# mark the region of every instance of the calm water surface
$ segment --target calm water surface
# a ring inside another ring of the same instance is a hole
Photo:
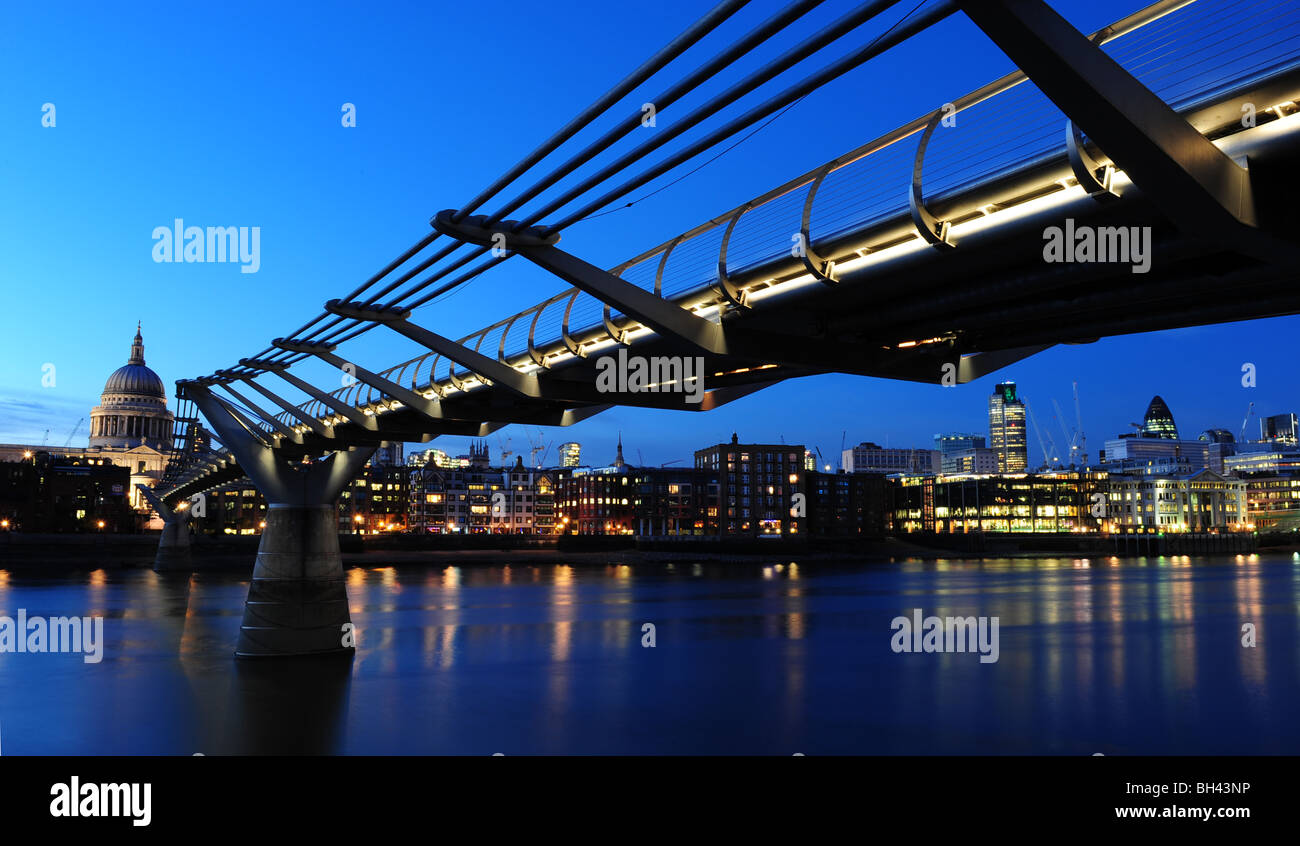
[[[858,565],[715,563],[354,568],[347,573],[353,618],[361,634],[354,661],[248,662],[232,658],[247,582],[232,574],[159,575],[148,571],[95,571],[53,579],[0,571],[0,608],[5,615],[103,615],[104,660],[86,665],[80,655],[0,654],[0,739],[3,754],[209,754],[263,752],[373,754],[967,754],[1300,754],[1300,558],[1282,555],[1072,560],[900,561]],[[917,608],[927,615],[1000,617],[1000,661],[983,665],[974,654],[894,654],[890,621]],[[1243,622],[1256,625],[1258,647],[1241,646]],[[644,623],[655,625],[656,647],[641,646]]]

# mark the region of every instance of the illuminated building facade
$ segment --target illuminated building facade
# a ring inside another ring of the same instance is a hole
[[[1300,474],[1300,448],[1280,446],[1270,443],[1260,444],[1239,444],[1236,455],[1225,456],[1222,460],[1225,473],[1240,476],[1247,476],[1256,474],[1271,475]]]
[[[975,474],[984,474],[997,473],[999,468],[999,453],[991,448],[973,448],[964,450],[958,450],[943,455],[941,461],[941,470],[944,475]]]
[[[1058,471],[1036,474],[981,475],[940,477],[912,475],[890,480],[889,522],[891,530],[899,533],[918,532],[963,533],[967,532],[1046,533],[1098,530],[1101,522],[1091,511],[1095,493],[1105,495],[1107,474],[1089,471]]]
[[[940,452],[944,457],[954,453],[987,447],[986,438],[982,435],[971,433],[959,433],[938,434],[934,435],[934,449]]]
[[[258,535],[264,527],[267,506],[264,498],[246,478],[204,493],[201,516],[197,510],[191,524],[195,532],[213,535]]]
[[[343,490],[338,503],[339,529],[341,533],[371,534],[406,531],[408,524],[409,487],[409,468],[398,465],[377,465],[368,462],[359,477]]]
[[[620,466],[587,470],[580,469],[560,480],[556,490],[555,510],[559,532],[563,534],[604,535],[629,535],[634,533],[634,490],[630,468]]]
[[[989,419],[989,444],[997,455],[998,472],[1015,473],[1024,472],[1028,466],[1025,420],[1026,416],[1025,405],[1017,396],[1016,382],[999,383],[989,399],[988,415]]]
[[[1117,529],[1133,529],[1163,532],[1202,531],[1213,529],[1240,531],[1246,529],[1248,523],[1246,483],[1238,479],[1227,478],[1206,468],[1193,473],[1165,476],[1138,475],[1112,476],[1109,481],[1108,519]]]
[[[581,445],[576,442],[567,442],[559,445],[560,466],[566,468],[574,468],[581,466]]]
[[[0,463],[0,533],[14,531],[37,532],[138,532],[139,517],[130,507],[127,491],[131,473],[127,468],[115,465],[105,458],[52,456],[43,452],[23,461]]]
[[[1248,522],[1261,532],[1300,532],[1300,475],[1273,475],[1268,476],[1253,476],[1245,479]]]
[[[695,452],[695,469],[717,474],[719,495],[718,503],[719,515],[717,533],[724,536],[772,537],[803,534],[806,528],[806,492],[803,484],[806,472],[803,463],[805,450],[803,445],[768,444],[740,444],[734,433],[731,442],[707,447]]]
[[[1141,438],[1157,438],[1173,440],[1179,440],[1178,431],[1171,411],[1165,401],[1157,394],[1151,401],[1144,415],[1144,422],[1141,428]]]
[[[1288,413],[1263,417],[1260,421],[1260,440],[1282,445],[1295,446],[1300,442],[1300,421],[1295,413]]]

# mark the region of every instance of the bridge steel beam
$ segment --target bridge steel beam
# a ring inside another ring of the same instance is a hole
[[[831,339],[803,337],[784,333],[736,327],[725,327],[554,247],[560,234],[529,227],[521,232],[514,230],[514,220],[490,225],[481,215],[454,222],[454,210],[444,210],[435,216],[433,224],[440,232],[471,244],[502,244],[609,306],[613,306],[648,327],[666,340],[692,348],[706,355],[817,370],[868,373],[852,364],[869,356],[873,350]],[[743,298],[727,285],[724,254],[720,256],[718,284],[732,304],[744,309]],[[582,399],[572,394],[566,398],[550,379],[543,384],[543,397]],[[625,404],[647,405],[632,395]]]
[[[223,389],[278,432],[283,437],[295,443],[302,444],[302,437],[299,432],[280,421],[277,417],[246,398],[229,384],[221,385]]]
[[[484,216],[472,216],[460,221],[454,220],[456,210],[445,210],[436,214],[431,224],[440,232],[461,241],[482,246],[503,245],[607,305],[616,308],[667,338],[675,338],[706,353],[727,355],[726,337],[722,327],[673,303],[555,247],[559,233],[543,233],[534,227],[516,231],[517,221],[489,224]]]
[[[267,499],[268,508],[236,648],[238,658],[334,654],[353,655],[351,624],[338,539],[336,500],[374,452],[374,447],[337,450],[323,460],[293,465],[244,431],[208,386],[196,382],[178,382],[178,392],[193,402],[222,437],[242,468]]]
[[[493,383],[524,397],[540,398],[541,394],[535,374],[526,373],[468,348],[452,340],[409,322],[410,311],[331,300],[324,306],[329,312],[354,319],[377,322],[417,342],[478,374]]]
[[[376,421],[354,407],[321,390],[290,372],[288,366],[281,362],[272,362],[263,360],[243,359],[239,363],[246,367],[262,369],[272,373],[328,407],[363,430],[377,431],[378,425]]]
[[[166,505],[154,490],[147,485],[137,484],[136,487],[164,521],[164,528],[161,534],[153,566],[154,572],[188,572],[192,570],[192,563],[189,522],[190,512],[187,508],[172,508]]]
[[[289,351],[312,355],[339,369],[352,375],[360,381],[380,391],[393,399],[431,419],[438,420],[443,419],[441,404],[437,399],[430,399],[334,354],[335,346],[328,344],[295,342],[277,337],[271,344],[275,347]]]
[[[1243,235],[1241,230],[1257,226],[1249,174],[1095,44],[1065,20],[1043,0],[956,0],[958,6],[1030,79],[1122,169],[1164,215],[1183,229],[1218,241]]]
[[[231,378],[240,380],[278,405],[286,412],[307,426],[321,438],[330,439],[334,438],[333,428],[299,408],[254,380],[253,374],[238,374],[227,371],[219,371],[218,375],[224,378]]]

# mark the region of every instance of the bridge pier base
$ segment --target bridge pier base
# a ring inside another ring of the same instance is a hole
[[[192,570],[192,560],[188,514],[182,512],[169,519],[165,519],[152,570],[159,573],[181,571],[188,572]]]
[[[152,489],[145,485],[137,484],[137,488],[141,494],[152,506],[164,523],[152,569],[156,572],[188,572],[192,570],[192,562],[189,525],[190,511],[183,508],[175,509],[168,507]]]
[[[268,508],[235,652],[238,658],[353,653],[350,619],[338,538],[336,505],[303,506],[272,504]]]

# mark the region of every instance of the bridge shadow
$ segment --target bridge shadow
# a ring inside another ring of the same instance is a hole
[[[246,755],[315,755],[338,754],[342,741],[353,662],[352,656],[333,655],[291,659],[235,660],[228,721],[215,751],[219,754]]]
[[[243,585],[225,578],[196,575],[170,579],[175,600],[183,605],[182,622],[175,633],[180,667],[189,684],[187,715],[191,737],[189,748],[207,755],[324,755],[338,753],[349,700],[353,655],[340,655],[284,659],[235,659],[235,637],[241,612],[213,611],[230,607],[235,596],[243,592]]]

